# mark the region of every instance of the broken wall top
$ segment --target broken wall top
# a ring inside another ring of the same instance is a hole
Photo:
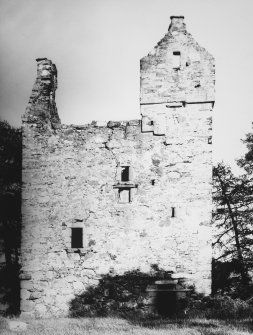
[[[214,96],[214,76],[215,72],[214,67],[214,58],[204,48],[200,47],[197,43],[187,31],[184,22],[184,17],[180,16],[172,16],[170,26],[167,33],[164,37],[147,56],[141,59],[141,73],[140,77],[141,83],[140,94],[140,98],[142,122],[142,131],[152,131],[156,134],[161,135],[170,132],[167,119],[170,119],[176,111],[185,114],[185,109],[180,107],[184,107],[189,103],[212,103],[206,108],[211,110],[213,106]],[[27,108],[23,118],[23,122],[32,128],[49,133],[61,127],[61,123],[57,110],[55,99],[55,94],[57,87],[57,72],[56,67],[48,58],[37,58],[37,76]]]
[[[55,129],[59,127],[61,122],[58,114],[55,99],[55,94],[57,87],[57,70],[55,64],[52,63],[52,61],[46,58],[36,58],[37,64],[37,77],[34,85],[32,91],[25,113],[22,118],[22,122],[32,125],[36,125],[36,128],[40,128],[42,130],[48,130]]]

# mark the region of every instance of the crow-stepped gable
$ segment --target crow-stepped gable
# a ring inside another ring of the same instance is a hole
[[[141,62],[140,85],[140,107],[141,119],[118,122],[94,122],[82,126],[64,125],[60,123],[55,101],[55,91],[57,87],[57,73],[55,65],[46,58],[37,59],[37,78],[23,120],[23,166],[21,276],[21,308],[23,315],[48,316],[68,315],[69,303],[77,294],[85,291],[90,285],[96,285],[103,274],[120,274],[137,269],[148,273],[154,264],[165,270],[173,272],[175,276],[182,276],[195,285],[197,291],[209,295],[211,284],[211,234],[212,126],[212,111],[214,103],[214,58],[187,33],[183,16],[172,16],[168,32]]]

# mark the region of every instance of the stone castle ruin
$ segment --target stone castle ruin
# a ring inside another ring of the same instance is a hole
[[[214,104],[215,73],[213,56],[200,46],[187,31],[182,16],[172,16],[169,30],[153,49],[140,62],[140,120],[99,122],[83,125],[64,125],[60,123],[55,101],[55,92],[57,88],[57,67],[47,58],[37,58],[37,76],[23,120],[23,169],[21,271],[21,310],[23,315],[48,316],[67,315],[71,299],[99,281],[100,276],[109,273],[120,274],[136,269],[148,273],[154,264],[167,271],[172,271],[175,276],[186,276],[195,286],[197,291],[209,295],[211,286],[211,219],[212,141],[212,111]]]

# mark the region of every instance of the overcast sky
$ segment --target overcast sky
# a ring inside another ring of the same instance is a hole
[[[253,113],[253,0],[42,0],[0,0],[0,107],[1,117],[15,126],[21,125],[21,117],[26,107],[36,75],[36,57],[47,57],[56,64],[58,71],[58,87],[56,98],[59,115],[63,123],[84,124],[96,120],[122,120],[139,118],[139,59],[146,55],[167,32],[171,15],[184,15],[187,28],[200,45],[206,48],[216,58],[216,99],[213,128],[213,155],[214,163],[222,160],[234,166],[234,160],[243,154],[245,147],[240,140],[252,129]]]

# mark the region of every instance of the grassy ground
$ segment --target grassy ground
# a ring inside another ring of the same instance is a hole
[[[96,335],[124,335],[128,334],[137,335],[248,335],[253,333],[253,320],[251,319],[236,321],[224,321],[199,319],[185,320],[170,320],[166,319],[154,320],[141,320],[129,321],[118,318],[85,318],[73,319],[62,318],[58,319],[41,319],[27,320],[25,321],[28,325],[27,330],[22,332],[18,332],[18,334],[27,335],[81,335],[89,334]],[[7,319],[0,318],[0,335],[13,335],[14,333],[8,330]],[[20,319],[12,319],[15,320],[24,321]]]

